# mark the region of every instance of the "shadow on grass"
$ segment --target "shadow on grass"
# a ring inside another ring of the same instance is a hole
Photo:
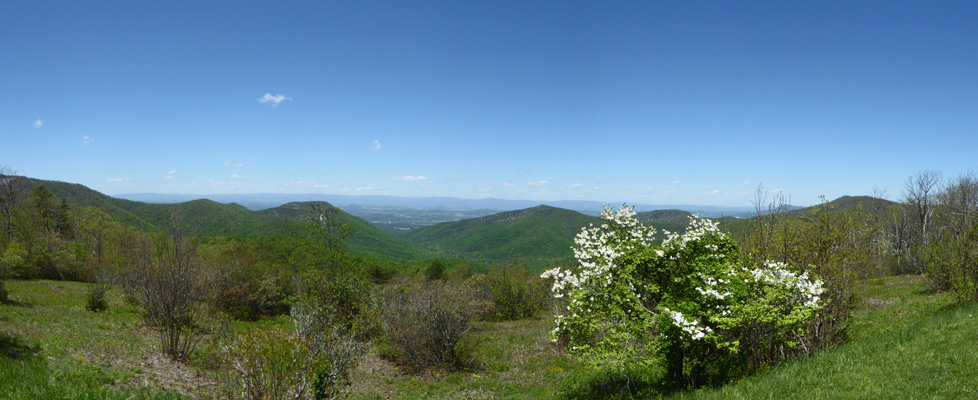
[[[9,335],[4,333],[0,333],[0,355],[9,359],[22,359],[26,356],[31,355],[35,355],[38,351],[37,347],[28,345],[21,339],[15,336]]]
[[[0,304],[14,306],[18,307],[31,308],[34,306],[32,303],[25,302],[21,302],[8,298],[8,299],[0,301]]]
[[[640,399],[657,398],[670,393],[670,389],[665,385],[661,374],[654,371],[636,369],[624,371],[592,370],[571,375],[563,382],[559,398],[568,400],[575,399]]]

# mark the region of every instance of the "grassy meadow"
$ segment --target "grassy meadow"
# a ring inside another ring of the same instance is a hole
[[[553,322],[546,317],[516,321],[478,322],[465,344],[472,347],[475,363],[469,372],[443,373],[436,369],[417,375],[407,374],[370,350],[353,372],[345,398],[359,399],[416,398],[452,399],[597,398],[752,398],[976,398],[978,389],[974,371],[978,371],[978,304],[955,305],[949,294],[931,294],[921,276],[894,276],[864,280],[858,287],[861,300],[852,320],[850,343],[772,369],[720,388],[706,388],[691,392],[667,394],[659,390],[660,371],[634,371],[625,376],[592,370],[585,364],[561,352],[548,341]],[[0,361],[1,398],[214,398],[219,378],[213,359],[215,348],[206,339],[188,363],[175,362],[160,353],[155,331],[144,325],[139,309],[124,303],[117,289],[109,292],[109,310],[96,313],[85,310],[86,283],[42,280],[6,282],[11,301],[0,305],[0,329],[5,356]],[[282,317],[243,324],[283,324],[288,319]]]

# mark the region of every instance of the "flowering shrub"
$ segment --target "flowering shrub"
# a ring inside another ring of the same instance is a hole
[[[601,214],[606,224],[584,228],[575,240],[575,253],[580,265],[574,270],[557,268],[546,271],[541,277],[552,279],[554,296],[567,298],[567,311],[557,317],[553,340],[566,342],[569,351],[597,364],[614,367],[664,365],[670,385],[681,387],[725,379],[731,372],[741,371],[755,359],[769,360],[772,353],[787,355],[801,345],[798,338],[821,305],[822,282],[781,263],[754,264],[745,257],[740,256],[736,242],[720,232],[715,222],[707,219],[691,218],[687,232],[680,234],[666,232],[662,245],[654,246],[655,229],[637,221],[631,208],[623,207],[615,211],[607,209]]]

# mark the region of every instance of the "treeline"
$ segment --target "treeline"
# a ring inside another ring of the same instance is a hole
[[[762,211],[763,196],[760,192],[754,201],[760,216],[750,219],[737,236],[749,251],[771,257],[775,260],[803,265],[830,265],[840,274],[851,276],[844,279],[895,274],[919,274],[926,277],[934,292],[950,291],[962,301],[978,301],[978,176],[971,172],[946,181],[938,171],[923,171],[907,179],[903,188],[903,198],[898,202],[885,201],[885,192],[879,192],[844,210],[839,210],[840,204],[824,202],[804,212],[789,211],[783,197],[777,196]]]

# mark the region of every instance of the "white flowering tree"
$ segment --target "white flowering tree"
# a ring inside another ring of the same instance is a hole
[[[712,379],[723,379],[732,371],[741,370],[750,357],[772,352],[789,353],[800,345],[801,334],[820,306],[821,282],[780,263],[755,264],[740,255],[735,241],[719,231],[716,223],[708,219],[691,218],[688,228],[683,235],[666,232],[661,246],[654,245],[655,229],[636,221],[632,207],[623,207],[615,211],[606,208],[602,215],[606,224],[584,228],[575,241],[575,255],[580,265],[573,269],[556,268],[546,271],[541,277],[553,279],[553,296],[567,299],[567,311],[555,318],[554,341],[565,340],[569,352],[600,365],[614,367],[664,365],[670,385],[681,387],[703,384]]]

